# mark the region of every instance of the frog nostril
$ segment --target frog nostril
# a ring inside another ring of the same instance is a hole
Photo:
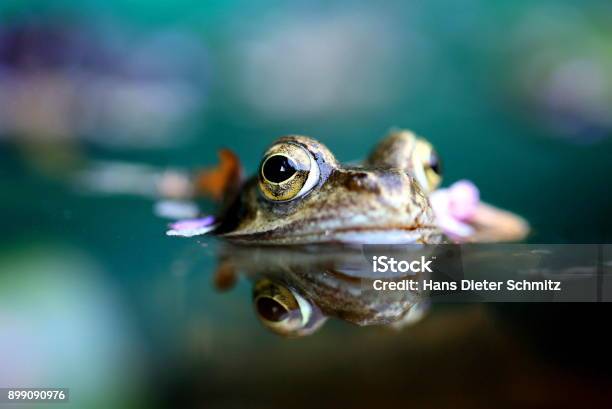
[[[354,173],[349,176],[346,181],[345,184],[348,190],[357,192],[362,191],[369,192],[377,194],[380,193],[380,189],[379,185],[376,180],[371,177],[366,173],[359,172],[361,173]]]
[[[282,304],[275,300],[271,298],[267,297],[262,297],[256,300],[256,308],[258,312],[261,317],[268,321],[275,322],[279,322],[285,319],[289,312]]]

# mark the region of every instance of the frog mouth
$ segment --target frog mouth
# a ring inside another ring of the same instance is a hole
[[[343,243],[358,244],[405,244],[421,242],[429,235],[435,233],[436,228],[428,226],[413,227],[369,228],[355,228],[339,229],[333,232],[335,239]]]
[[[281,232],[273,230],[251,234],[232,234],[224,235],[227,239],[238,243],[247,244],[280,245],[326,244],[330,243],[347,244],[405,244],[426,242],[429,236],[439,237],[437,226],[420,225],[418,226],[377,226],[343,227],[325,230],[308,232],[290,231]]]

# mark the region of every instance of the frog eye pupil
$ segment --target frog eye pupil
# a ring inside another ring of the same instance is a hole
[[[430,157],[429,162],[429,166],[436,174],[441,175],[442,171],[442,165],[440,160],[439,157],[435,151],[432,151]]]
[[[286,308],[281,304],[275,300],[271,298],[265,297],[261,297],[256,302],[256,306],[257,310],[261,316],[268,321],[274,322],[278,322],[283,320],[287,316],[288,312]]]
[[[267,159],[264,164],[262,169],[262,173],[265,178],[271,182],[276,183],[280,183],[287,180],[296,173],[296,166],[293,160],[286,156],[282,155],[274,155]]]

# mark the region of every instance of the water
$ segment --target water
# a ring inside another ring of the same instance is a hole
[[[214,285],[218,246],[214,240],[166,237],[167,221],[155,215],[153,198],[85,191],[72,186],[73,174],[100,161],[120,161],[159,168],[195,169],[215,163],[218,148],[228,147],[237,152],[248,174],[254,172],[266,148],[279,136],[290,133],[306,134],[323,141],[342,162],[362,159],[391,126],[409,127],[433,142],[444,163],[446,186],[464,177],[477,183],[485,201],[525,216],[533,228],[528,243],[609,243],[612,238],[612,190],[608,189],[612,154],[609,107],[607,2],[601,1],[578,7],[569,2],[492,4],[472,1],[451,10],[446,2],[392,3],[384,7],[292,3],[270,7],[242,1],[213,4],[202,2],[103,4],[94,0],[72,5],[62,2],[35,10],[17,1],[0,10],[1,21],[0,52],[0,212],[4,216],[0,241],[0,385],[70,387],[73,408],[201,407],[440,406],[467,407],[565,405],[576,402],[609,403],[608,305],[523,305],[435,304],[421,322],[399,332],[385,325],[362,327],[331,318],[313,335],[285,340],[262,326],[253,307],[253,279],[241,275],[231,289],[219,292]],[[212,203],[201,203],[204,213],[215,212]],[[31,43],[14,41],[25,31]]]
[[[215,407],[240,406],[249,403],[265,407],[290,398],[298,406],[341,401],[356,405],[451,403],[461,393],[467,406],[485,400],[546,396],[549,379],[569,382],[558,367],[575,367],[573,356],[554,354],[546,343],[533,350],[529,343],[562,342],[525,322],[516,311],[524,311],[533,322],[536,310],[543,321],[550,321],[551,309],[509,308],[468,304],[435,306],[420,323],[400,331],[384,326],[362,328],[331,318],[316,334],[300,339],[285,339],[266,329],[259,321],[252,302],[253,280],[241,275],[233,288],[218,292],[212,278],[217,266],[218,243],[211,239],[183,239],[164,236],[167,221],[154,217],[152,201],[124,196],[108,197],[76,192],[56,180],[30,175],[13,180],[13,196],[2,205],[11,209],[10,222],[6,226],[1,265],[2,276],[3,350],[2,383],[44,385],[59,384],[70,388],[74,401],[95,406],[112,404],[119,407],[196,405],[200,403]],[[551,326],[557,336],[566,336],[575,319],[588,320],[580,311],[587,311],[592,320],[604,311],[573,307],[569,315],[564,307],[555,307],[566,316],[556,322],[568,328]],[[504,386],[526,372],[536,373],[531,383],[508,395]],[[601,369],[594,360],[581,357],[589,372]],[[585,335],[595,331],[596,320],[579,326]]]

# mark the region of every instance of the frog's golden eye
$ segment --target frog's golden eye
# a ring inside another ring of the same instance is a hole
[[[310,334],[320,327],[325,320],[319,309],[296,292],[288,287],[275,283],[268,279],[261,279],[255,285],[253,294],[255,310],[260,321],[268,328],[279,335],[288,336],[301,336]]]
[[[318,182],[320,173],[318,164],[312,154],[302,147],[296,144],[290,143],[284,143],[273,146],[266,154],[260,166],[259,179],[259,186],[261,191],[266,198],[273,201],[288,201],[300,197],[312,189]]]
[[[421,186],[428,192],[435,190],[441,182],[442,176],[442,163],[436,151],[431,144],[424,140],[418,139],[416,143],[413,160],[415,177]]]

